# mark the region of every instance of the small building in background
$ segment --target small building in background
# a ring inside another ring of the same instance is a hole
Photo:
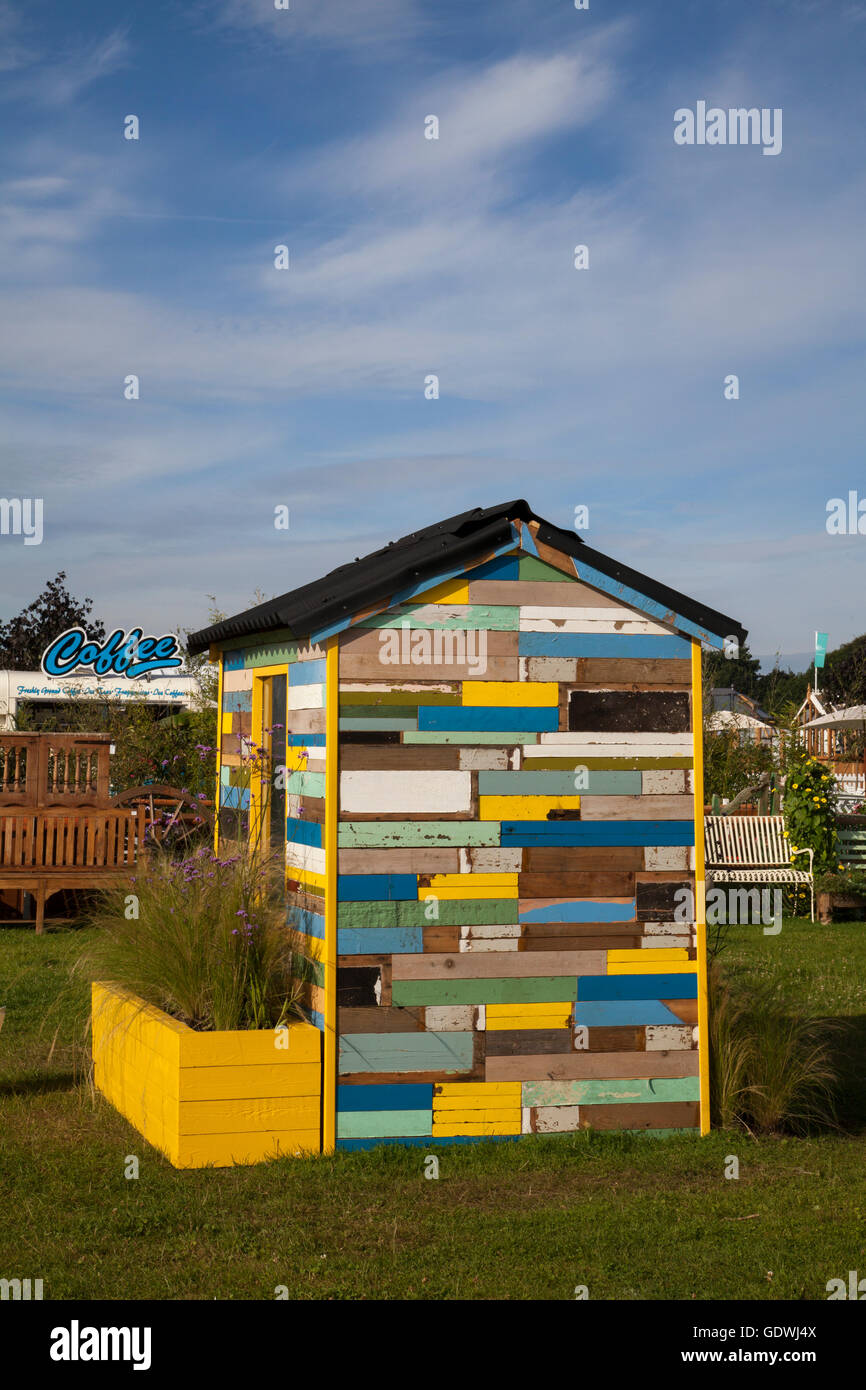
[[[98,676],[87,674],[65,677],[51,677],[40,671],[0,670],[0,731],[14,730],[18,725],[19,714],[26,706],[28,726],[37,730],[50,723],[51,728],[59,731],[73,724],[64,717],[73,704],[78,708],[85,704],[93,715],[93,728],[101,727],[100,715],[109,708],[136,703],[144,703],[155,708],[161,714],[170,714],[193,707],[198,684],[194,675],[156,672],[149,677],[130,679],[119,676]],[[80,727],[80,719],[75,719],[75,727]]]
[[[722,734],[731,728],[738,729],[741,743],[755,743],[761,745],[771,745],[778,734],[775,722],[753,699],[740,693],[733,687],[723,688],[713,688],[710,693],[712,712],[708,721],[709,729]]]

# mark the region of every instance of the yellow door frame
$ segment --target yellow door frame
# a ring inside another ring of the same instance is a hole
[[[706,921],[706,894],[704,838],[703,735],[702,652],[700,640],[693,640],[691,649],[692,722],[693,734],[693,775],[695,854],[695,923],[697,950],[697,983],[700,1117],[700,1132],[703,1137],[710,1132],[710,1086],[708,976]]]

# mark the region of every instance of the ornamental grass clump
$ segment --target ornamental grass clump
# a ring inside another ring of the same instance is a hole
[[[94,978],[119,985],[196,1030],[266,1029],[303,1015],[300,1004],[306,965],[298,934],[289,927],[277,871],[254,856],[243,854],[222,857],[205,848],[180,861],[151,852],[134,879],[103,894],[92,921],[99,929],[92,946],[80,963]]]

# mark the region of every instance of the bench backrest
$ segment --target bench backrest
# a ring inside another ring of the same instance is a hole
[[[838,841],[839,861],[847,865],[862,868],[866,867],[866,828],[856,828],[841,826],[838,831]]]
[[[704,817],[706,867],[765,867],[790,865],[791,851],[785,835],[784,816],[740,816],[708,816]]]

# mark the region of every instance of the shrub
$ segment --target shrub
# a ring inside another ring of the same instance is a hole
[[[784,812],[791,850],[809,848],[814,851],[814,867],[816,872],[832,871],[838,863],[836,844],[836,809],[835,784],[832,774],[816,759],[808,755],[799,745],[789,744],[785,765]],[[805,858],[800,861],[801,866],[805,866]]]
[[[245,853],[222,859],[203,847],[190,857],[177,862],[164,855],[150,855],[134,879],[105,893],[92,918],[100,931],[82,962],[94,977],[122,985],[146,1001],[198,1030],[274,1027],[292,1016],[302,1016],[300,1000],[307,964],[300,950],[300,937],[288,926],[281,884],[272,867]],[[137,916],[126,916],[137,898]]]

